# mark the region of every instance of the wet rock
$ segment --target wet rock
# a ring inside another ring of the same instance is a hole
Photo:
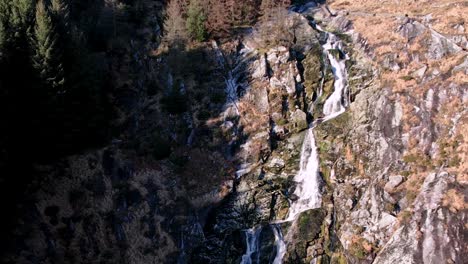
[[[341,32],[344,32],[348,31],[352,29],[352,23],[344,16],[333,16],[331,20],[329,25],[328,26],[337,30]]]
[[[285,161],[282,159],[278,157],[274,157],[276,158],[272,158],[268,164],[267,167],[268,170],[278,173],[279,172],[285,167]]]

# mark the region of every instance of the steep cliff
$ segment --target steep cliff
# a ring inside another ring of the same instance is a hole
[[[423,9],[416,8],[412,2],[403,1],[411,12],[401,15],[393,2],[378,5],[362,1],[332,1],[329,6],[311,2],[291,8],[268,37],[282,41],[266,41],[265,29],[272,25],[261,25],[240,32],[236,39],[221,43],[210,42],[189,46],[155,48],[144,44],[160,31],[145,30],[146,37],[131,44],[139,48],[132,57],[138,70],[126,80],[128,89],[120,104],[122,133],[107,147],[66,158],[56,164],[40,166],[42,179],[32,185],[23,209],[24,215],[16,230],[14,249],[5,260],[14,263],[394,263],[463,263],[467,248],[466,242],[467,126],[468,84],[467,42],[462,11],[468,11],[467,4],[452,1],[422,2]],[[443,22],[441,8],[458,19]]]

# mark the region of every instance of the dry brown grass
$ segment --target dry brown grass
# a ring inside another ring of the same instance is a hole
[[[456,148],[455,152],[457,152],[460,160],[457,168],[452,168],[452,173],[456,173],[457,177],[457,182],[464,185],[468,184],[468,113],[466,113],[459,121],[461,124],[457,132],[456,138],[459,140]]]
[[[468,204],[466,202],[464,194],[460,192],[455,189],[450,189],[445,195],[443,199],[443,205],[449,208],[450,211],[454,213],[465,209],[468,208]]]
[[[468,22],[468,2],[453,0],[382,0],[378,1],[360,0],[351,1],[347,0],[335,0],[327,2],[332,10],[348,10],[347,18],[353,23],[354,30],[360,34],[366,40],[374,56],[374,65],[380,68],[386,56],[393,56],[400,69],[396,70],[382,70],[379,77],[382,84],[386,87],[391,87],[395,94],[399,94],[398,99],[403,107],[402,132],[410,134],[406,155],[417,155],[422,152],[419,137],[411,134],[414,128],[421,125],[421,114],[415,110],[423,104],[428,90],[447,89],[452,82],[462,88],[468,83],[468,76],[461,71],[453,73],[454,67],[461,64],[467,56],[466,51],[448,55],[436,60],[431,60],[426,57],[431,39],[430,28],[445,36],[466,35],[466,28],[463,33],[458,25],[466,26]],[[450,134],[449,130],[454,126],[453,118],[467,108],[467,103],[457,95],[448,94],[446,100],[437,111],[433,112],[432,121],[439,126],[439,137],[452,142],[457,135],[460,139],[456,148],[442,148],[445,154],[437,153],[432,157],[434,163],[443,163],[450,173],[457,175],[458,182],[468,183],[468,145],[467,141],[468,129],[466,114],[458,123],[455,135]],[[397,32],[398,27],[405,16],[426,26],[427,30],[422,34],[410,41]],[[426,175],[425,171],[432,170],[420,162],[411,164],[412,175],[407,184],[408,192],[416,192]],[[425,77],[429,76],[434,71],[438,71],[440,75],[429,78],[419,78],[413,73],[427,65]]]

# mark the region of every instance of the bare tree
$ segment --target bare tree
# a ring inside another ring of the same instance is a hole
[[[168,4],[166,11],[166,14],[164,24],[165,39],[169,44],[180,41],[186,41],[188,38],[188,33],[186,27],[186,22],[182,15],[183,7],[183,2],[180,0],[171,0]]]
[[[263,45],[266,46],[284,45],[286,46],[290,44],[289,41],[291,38],[290,26],[287,20],[288,18],[288,12],[287,7],[291,4],[291,0],[263,0],[260,7],[260,11],[261,17],[260,22],[257,28],[258,33],[261,35],[261,39],[264,41]]]

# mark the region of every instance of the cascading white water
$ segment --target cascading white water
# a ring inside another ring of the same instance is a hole
[[[319,189],[319,163],[313,130],[311,127],[306,133],[302,147],[299,173],[295,176],[294,180],[297,184],[294,193],[297,198],[291,205],[289,209],[289,213],[287,219],[284,221],[291,221],[295,219],[297,215],[307,210],[320,207],[321,201],[321,197]]]
[[[290,206],[288,216],[285,220],[279,221],[276,223],[294,221],[302,212],[321,207],[320,178],[320,166],[313,129],[317,122],[316,120],[306,132],[301,152],[300,165],[300,169],[294,180],[297,184],[294,193],[297,199],[292,202]],[[342,52],[342,43],[340,39],[333,34],[325,31],[317,25],[316,28],[327,35],[327,42],[322,47],[330,62],[335,81],[333,93],[328,97],[323,106],[323,113],[324,117],[319,120],[321,123],[337,117],[345,111],[348,104],[346,100],[347,88],[347,73],[345,61],[349,58],[343,52],[344,58],[333,53],[333,49],[337,52]],[[255,229],[250,229],[246,231],[247,253],[243,256],[241,264],[253,264],[251,257],[258,249],[258,237],[259,233],[255,233]],[[281,264],[286,251],[286,243],[281,231],[281,227],[277,224],[272,224],[271,227],[275,235],[276,255],[273,264]]]
[[[324,104],[323,109],[323,113],[325,116],[322,121],[323,122],[334,118],[344,112],[347,104],[346,100],[346,96],[344,96],[347,92],[347,79],[346,61],[349,57],[345,54],[345,58],[338,58],[330,51],[334,50],[342,54],[343,47],[342,46],[342,41],[333,34],[322,30],[320,26],[316,26],[318,30],[327,33],[327,41],[322,47],[326,53],[331,65],[335,81],[334,84],[334,91],[329,97]]]
[[[255,264],[259,263],[259,253],[258,249],[259,239],[258,239],[261,232],[262,227],[257,227],[259,228],[252,228],[245,231],[247,249],[245,254],[242,257],[241,264]]]
[[[276,255],[274,260],[273,260],[272,264],[281,264],[284,256],[286,252],[286,244],[284,240],[280,226],[276,224],[272,224],[271,227],[274,233],[275,239],[276,251]]]
[[[307,210],[318,208],[321,206],[320,179],[320,174],[319,160],[313,130],[315,122],[312,127],[307,129],[301,152],[300,169],[294,180],[297,184],[294,194],[297,198],[291,205],[289,210],[288,217],[283,221],[292,221],[296,219],[298,215]],[[328,58],[332,67],[332,71],[335,79],[333,92],[324,103],[323,110],[324,117],[319,121],[325,122],[338,116],[343,113],[346,109],[347,104],[345,95],[347,92],[347,72],[345,62],[348,58],[347,55],[343,58],[337,57],[330,51],[335,50],[342,53],[342,42],[332,33],[326,32],[317,25],[317,30],[327,33],[327,41],[322,47]],[[277,250],[277,254],[273,263],[276,264],[281,264],[286,250],[286,244],[282,235],[279,225],[274,225],[275,240],[276,246],[281,248]]]
[[[321,203],[319,165],[319,161],[312,127],[306,133],[301,153],[300,166],[300,170],[294,179],[297,184],[294,194],[298,199],[293,202],[290,207],[288,216],[286,221],[291,221],[295,219],[297,215],[307,210],[320,207]],[[332,71],[335,79],[333,92],[326,100],[323,107],[323,112],[324,116],[320,122],[325,122],[336,117],[345,111],[344,98],[347,88],[347,72],[345,62],[347,58],[338,58],[332,54],[331,50],[336,50],[341,53],[342,47],[342,42],[334,34],[324,31],[317,25],[317,30],[327,33],[327,41],[322,47],[328,58],[332,67]]]

